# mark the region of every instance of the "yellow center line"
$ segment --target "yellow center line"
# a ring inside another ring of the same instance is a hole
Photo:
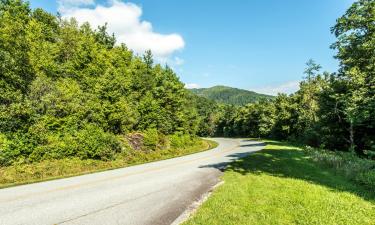
[[[142,171],[133,172],[122,175],[115,176],[111,177],[83,183],[63,187],[37,193],[31,193],[23,195],[21,195],[11,198],[1,200],[0,203],[4,203],[22,199],[25,198],[44,195],[47,194],[60,191],[67,190],[75,189],[83,186],[87,186],[95,184],[102,183],[113,180],[116,180],[131,176],[138,175],[150,172],[154,172],[181,165],[188,164],[194,162],[201,161],[209,158],[218,157],[223,155],[228,152],[229,152],[238,147],[239,147],[239,143],[240,142],[236,141],[236,145],[232,147],[216,153],[212,155],[199,158],[171,164],[157,168],[153,168],[141,170]]]

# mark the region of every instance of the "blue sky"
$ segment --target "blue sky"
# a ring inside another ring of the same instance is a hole
[[[124,5],[119,4],[121,0],[62,0],[58,1],[50,0],[31,0],[31,7],[40,7],[54,13],[61,10],[65,17],[75,16],[82,20],[91,20],[93,25],[107,21],[112,21],[113,25],[112,31],[119,35],[119,39],[130,43],[135,50],[140,52],[145,48],[155,49],[156,55],[161,61],[170,63],[182,80],[190,86],[208,87],[220,84],[272,94],[279,92],[292,92],[296,87],[302,76],[306,61],[311,58],[321,64],[324,70],[334,72],[337,68],[338,62],[333,58],[335,52],[328,47],[336,40],[330,32],[330,27],[334,25],[336,19],[352,4],[353,0],[243,0],[221,1],[207,0],[203,1],[193,0],[178,1],[174,0],[142,0],[124,1]],[[117,16],[109,10],[105,12],[97,8],[101,5],[102,9],[109,8],[123,9],[123,13]],[[137,21],[129,25],[127,21],[133,21],[134,17]],[[137,30],[138,36],[128,30]],[[96,15],[100,15],[101,20],[95,19]],[[151,40],[155,40],[155,44],[150,44]],[[126,17],[127,13],[134,16]]]

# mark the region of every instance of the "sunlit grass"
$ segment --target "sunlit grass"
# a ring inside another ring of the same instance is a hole
[[[355,184],[342,176],[338,175],[328,168],[322,169],[309,158],[300,148],[283,143],[275,142],[269,142],[265,149],[249,156],[232,164],[223,175],[224,185],[220,186],[191,219],[185,224],[200,224],[204,225],[215,224],[219,225],[230,224],[236,225],[241,224],[262,224],[266,225],[275,224],[356,224],[362,225],[367,224],[375,224],[375,195],[369,190]]]

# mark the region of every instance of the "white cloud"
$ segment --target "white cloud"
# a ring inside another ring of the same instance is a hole
[[[187,83],[189,84],[185,84],[185,88],[189,89],[200,88],[200,85],[199,85],[195,83]]]
[[[169,34],[161,34],[154,31],[151,22],[141,20],[142,10],[139,6],[132,3],[126,3],[119,0],[108,0],[106,5],[95,4],[93,8],[91,5],[94,4],[94,0],[80,0],[76,1],[72,0],[60,0],[61,4],[59,10],[63,18],[76,18],[79,23],[89,22],[93,28],[108,23],[108,30],[110,33],[114,33],[119,43],[124,43],[131,49],[137,53],[141,54],[150,49],[157,58],[164,59],[168,57],[175,52],[184,48],[185,43],[181,35],[175,33]]]
[[[272,95],[276,95],[279,93],[283,93],[290,94],[295,92],[299,89],[299,85],[300,81],[290,81],[285,83],[279,84],[266,86],[253,88],[251,90],[256,92],[261,93]]]

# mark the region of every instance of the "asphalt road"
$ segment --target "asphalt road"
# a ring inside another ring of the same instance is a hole
[[[219,142],[219,147],[209,151],[182,157],[120,169],[81,176],[9,188],[0,190],[0,225],[20,224],[25,225],[33,224],[37,225],[68,224],[102,225],[131,224],[139,225],[146,224],[170,224],[190,205],[213,186],[218,183],[222,168],[228,162],[243,156],[251,152],[262,149],[262,144],[258,142],[248,141],[237,139],[227,139],[219,138],[214,140]]]

